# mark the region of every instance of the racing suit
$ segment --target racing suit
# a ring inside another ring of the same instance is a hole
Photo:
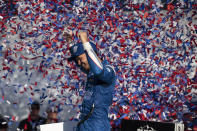
[[[116,77],[115,72],[113,69],[106,60],[100,62],[96,54],[89,43],[88,47],[84,47],[86,56],[89,64],[90,66],[90,70],[87,75],[87,81],[85,89],[85,93],[84,98],[82,104],[81,115],[80,117],[82,121],[91,111],[93,107],[94,108],[90,117],[78,126],[77,129],[79,131],[110,131],[110,122],[108,117],[108,113],[109,107],[112,103],[113,93],[115,87]]]

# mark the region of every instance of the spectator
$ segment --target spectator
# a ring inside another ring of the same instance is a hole
[[[191,127],[192,125],[191,124],[193,113],[189,112],[185,113],[183,115],[183,121],[185,129],[185,131],[186,131],[190,128],[193,128]]]
[[[7,122],[1,114],[0,117],[0,131],[7,131],[8,129],[8,123]]]
[[[22,120],[19,124],[19,127],[18,128],[25,131],[36,131],[38,130],[38,126],[42,124],[45,124],[46,123],[46,119],[42,118],[44,117],[39,116],[40,106],[39,102],[35,101],[31,104],[30,111],[30,113],[27,119]]]
[[[193,125],[193,131],[197,131],[197,118],[195,118],[194,120],[193,118],[192,125],[193,123],[192,127]]]
[[[47,113],[47,117],[46,124],[55,123],[59,122],[58,121],[57,115],[58,117],[58,111],[56,107],[52,106],[51,106],[47,108],[46,113]]]

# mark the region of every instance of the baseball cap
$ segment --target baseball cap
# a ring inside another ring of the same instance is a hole
[[[71,56],[71,57],[67,59],[70,61],[75,60],[76,57],[84,53],[85,53],[85,52],[82,42],[76,44],[72,46],[71,46],[69,50],[70,50]],[[95,52],[96,53],[97,53],[97,49],[95,44],[91,42],[89,42]]]
[[[40,103],[37,101],[33,101],[31,105],[31,109],[40,109]]]

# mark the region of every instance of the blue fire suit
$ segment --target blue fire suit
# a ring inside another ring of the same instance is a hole
[[[91,110],[93,105],[94,105],[94,109],[90,117],[81,124],[78,126],[77,130],[80,131],[110,131],[110,122],[108,117],[108,113],[109,107],[112,103],[113,93],[115,87],[116,77],[115,72],[113,69],[106,60],[100,62],[95,52],[90,48],[91,49],[85,51],[89,65],[90,65],[90,70],[87,76],[87,81],[85,89],[85,93],[84,98],[82,104],[81,114],[80,119],[82,120]]]

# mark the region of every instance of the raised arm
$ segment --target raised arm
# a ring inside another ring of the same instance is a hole
[[[113,79],[114,76],[115,78],[115,73],[113,69],[110,65],[103,65],[100,58],[97,55],[93,49],[89,41],[88,40],[87,34],[86,32],[83,32],[79,33],[79,36],[83,44],[83,45],[86,55],[91,71],[99,78],[99,80],[103,81],[107,83],[111,83]]]

